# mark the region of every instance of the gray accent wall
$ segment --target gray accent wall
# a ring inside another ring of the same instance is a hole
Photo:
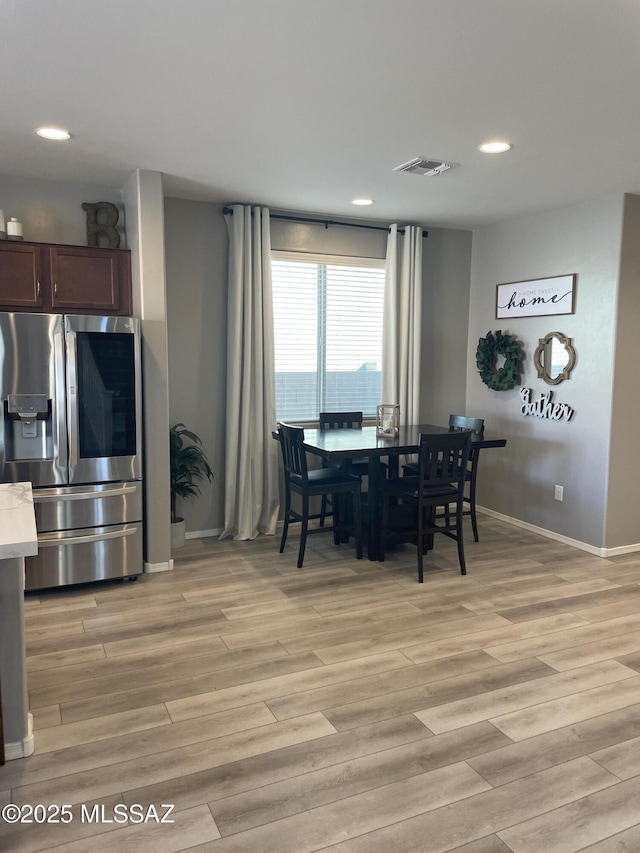
[[[182,422],[200,437],[214,474],[214,481],[201,483],[201,495],[187,500],[178,499],[178,511],[186,520],[186,532],[222,530],[223,510],[225,454],[227,310],[227,275],[228,243],[226,226],[220,205],[170,198],[165,200],[165,230],[167,285],[167,312],[169,359],[169,411],[171,424]]]
[[[447,424],[449,414],[464,414],[466,405],[467,345],[469,310],[472,232],[452,229],[429,229],[429,236],[423,245],[422,351],[420,418],[422,423]]]
[[[225,431],[227,232],[221,205],[169,198],[165,200],[165,235],[167,275],[170,423],[183,422],[201,437],[215,475],[213,484],[203,483],[201,497],[179,503],[189,532],[222,530],[223,523]],[[426,331],[422,357],[422,417],[425,422],[446,422],[450,411],[464,412],[467,370],[467,334],[472,232],[424,227],[430,232],[423,244],[424,293],[423,298],[423,319]],[[272,249],[364,257],[385,257],[387,237],[384,231],[285,221],[272,219]]]
[[[508,438],[507,448],[483,453],[478,484],[478,503],[502,514],[598,548],[618,546],[640,541],[640,536],[610,519],[606,530],[608,499],[618,486],[610,477],[609,462],[611,438],[619,433],[624,440],[629,430],[620,423],[612,430],[612,418],[623,420],[625,405],[622,394],[623,378],[614,398],[614,357],[628,349],[634,331],[625,329],[624,340],[616,342],[618,280],[623,232],[624,197],[620,195],[488,227],[474,233],[471,272],[471,292],[468,342],[467,415],[484,417],[486,431]],[[572,421],[551,421],[521,415],[519,387],[503,392],[492,391],[482,383],[474,363],[479,338],[498,329],[518,337],[526,353],[520,385],[533,389],[535,398],[552,388],[555,400],[571,405],[575,411]],[[495,319],[496,284],[572,273],[578,276],[574,315]],[[538,379],[532,358],[540,337],[556,330],[572,338],[578,357],[571,379],[553,387]],[[638,250],[623,253],[626,282],[623,289],[625,300],[638,312],[637,282]],[[564,502],[554,501],[554,485],[564,486]],[[629,323],[638,335],[636,320],[629,315]],[[623,464],[619,456],[615,457],[616,468]],[[636,221],[639,215],[634,202],[633,214]]]
[[[350,257],[385,258],[388,232],[369,228],[343,227],[339,225],[326,227],[321,224],[271,218],[271,242],[273,250],[340,255]],[[370,225],[375,223],[352,219],[348,222],[355,224]],[[307,215],[293,212],[292,217]],[[333,221],[340,222],[336,217],[330,217]]]

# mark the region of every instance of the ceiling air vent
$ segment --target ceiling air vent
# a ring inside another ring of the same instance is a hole
[[[443,161],[439,159],[431,159],[415,158],[395,168],[392,170],[397,171],[417,174],[427,176],[433,176],[438,175],[455,167],[457,164]]]

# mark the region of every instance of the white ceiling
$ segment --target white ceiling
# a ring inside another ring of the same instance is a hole
[[[222,202],[251,202],[281,209],[467,228],[613,193],[640,192],[640,0],[269,0],[0,0],[0,174],[121,187],[134,167],[164,172],[166,195]],[[455,161],[461,167],[434,178],[396,173],[392,168],[417,156]],[[67,127],[74,136],[67,144],[41,141],[32,130],[49,123]],[[479,153],[476,145],[496,136],[513,142],[512,152],[491,156]],[[351,199],[362,194],[376,199],[373,208],[353,208]]]

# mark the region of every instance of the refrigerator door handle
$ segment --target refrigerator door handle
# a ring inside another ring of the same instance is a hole
[[[116,488],[97,491],[85,491],[66,494],[61,494],[58,489],[48,490],[42,489],[34,493],[34,503],[54,502],[61,501],[95,500],[120,496],[135,493],[140,485],[139,481],[137,484],[125,485]]]
[[[66,469],[68,460],[66,409],[65,404],[66,395],[65,384],[65,367],[64,336],[62,331],[54,333],[54,362],[56,397],[52,404],[55,408],[55,425],[54,452],[57,456],[59,466]]]
[[[59,538],[49,538],[45,535],[38,538],[38,548],[72,545],[93,543],[111,539],[118,539],[133,535],[137,532],[138,528],[134,526],[124,529],[96,534],[92,534],[81,536],[75,536]]]
[[[67,411],[69,435],[69,457],[70,469],[78,464],[79,445],[78,432],[79,426],[77,396],[77,350],[76,333],[67,327],[66,331],[67,353]]]

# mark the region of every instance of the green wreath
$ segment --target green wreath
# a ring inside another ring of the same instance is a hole
[[[489,331],[484,338],[479,339],[476,355],[476,361],[478,370],[483,383],[493,390],[502,391],[512,389],[520,380],[519,365],[523,358],[523,353],[519,343],[512,335],[504,334],[499,329],[495,334]],[[496,368],[496,360],[498,355],[504,356],[505,360],[503,367]]]

